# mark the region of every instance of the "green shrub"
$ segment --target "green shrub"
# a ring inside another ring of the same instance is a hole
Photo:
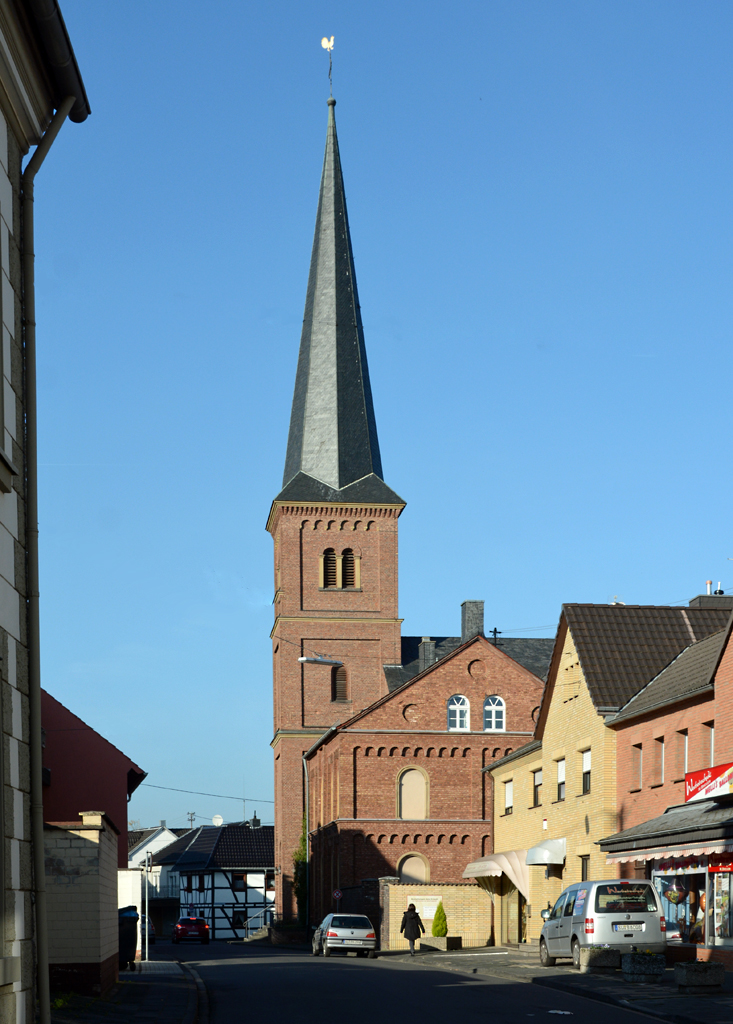
[[[447,921],[442,901],[440,901],[436,911],[432,926],[432,935],[435,937],[445,937],[448,933]]]
[[[298,923],[302,926],[306,925],[307,883],[307,842],[306,827],[304,814],[301,835],[298,847],[293,853],[293,888],[297,903],[298,917]]]

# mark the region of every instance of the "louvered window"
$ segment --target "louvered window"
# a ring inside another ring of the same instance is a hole
[[[324,577],[324,588],[335,587],[337,583],[336,560],[335,550],[328,548],[324,553],[323,559]]]
[[[342,561],[342,587],[355,587],[355,560],[353,551],[350,549],[343,550]]]
[[[348,698],[347,675],[345,667],[341,666],[333,670],[332,683],[332,700],[337,701],[346,701]]]

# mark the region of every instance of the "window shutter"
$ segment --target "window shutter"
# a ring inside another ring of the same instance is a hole
[[[591,771],[591,750],[587,750],[582,753],[582,769],[583,773]]]
[[[542,769],[534,772],[534,786],[538,786],[542,785]]]
[[[347,675],[345,667],[340,667],[335,670],[334,679],[334,689],[333,700],[347,700]]]
[[[324,569],[324,587],[336,587],[337,578],[336,573],[336,557],[333,549],[326,549],[323,559]]]
[[[557,761],[557,780],[558,784],[565,783],[565,759]]]
[[[505,791],[505,809],[509,808],[513,806],[513,780],[505,783],[504,789]]]
[[[342,587],[355,587],[355,565],[354,554],[352,550],[348,549],[343,551],[342,562]]]

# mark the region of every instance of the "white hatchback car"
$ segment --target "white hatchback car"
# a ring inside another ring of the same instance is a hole
[[[312,942],[312,954],[317,957],[321,952],[327,957],[335,951],[348,953],[354,951],[360,956],[374,958],[376,954],[376,932],[368,918],[362,915],[337,913],[328,915],[316,929]]]

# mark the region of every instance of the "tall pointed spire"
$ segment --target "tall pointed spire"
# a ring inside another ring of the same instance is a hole
[[[329,98],[328,129],[289,434],[281,500],[369,501],[378,503],[405,504],[382,480],[381,460],[370,385],[334,114],[335,99]]]

